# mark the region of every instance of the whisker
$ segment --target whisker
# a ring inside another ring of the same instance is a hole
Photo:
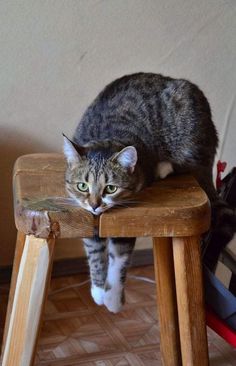
[[[151,203],[150,202],[138,201],[122,201],[118,202],[114,202],[114,204],[107,205],[107,209],[112,208],[117,208],[115,209],[124,208],[129,208],[137,206],[138,204],[142,204],[142,206],[147,206]]]
[[[150,204],[150,202],[146,201],[138,200],[140,201],[136,200],[124,200],[126,201],[122,201],[121,203],[130,204]]]
[[[119,209],[117,208],[123,207],[128,208],[129,206],[123,203],[117,203],[114,205],[109,206],[110,208],[114,208]]]
[[[128,208],[130,207],[126,204],[116,204],[116,205],[112,207],[116,208],[123,207]]]

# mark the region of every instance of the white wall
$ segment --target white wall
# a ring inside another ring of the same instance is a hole
[[[38,151],[60,151],[62,142],[61,131],[71,135],[83,111],[104,85],[113,79],[124,74],[139,71],[149,71],[162,73],[170,76],[189,78],[203,89],[211,104],[214,118],[221,137],[226,136],[221,154],[231,167],[236,164],[234,149],[236,142],[235,124],[236,116],[235,96],[236,80],[236,1],[206,0],[67,0],[11,0],[0,2],[0,79],[1,83],[0,98],[0,120],[1,188],[0,199],[1,209],[0,232],[2,243],[0,250],[0,264],[6,264],[11,261],[14,245],[15,232],[12,213],[11,190],[11,171],[13,162],[18,155]]]

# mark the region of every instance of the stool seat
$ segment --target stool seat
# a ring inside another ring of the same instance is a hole
[[[98,218],[82,208],[71,198],[66,193],[64,179],[66,164],[62,154],[45,154],[24,155],[17,159],[14,169],[14,192],[15,220],[17,229],[26,234],[32,234],[37,237],[46,238],[51,235],[62,238],[89,237],[93,235],[95,227],[99,226],[99,233],[101,237],[115,236],[119,237],[148,236],[165,237],[192,236],[204,232],[208,229],[210,221],[210,215],[208,199],[204,192],[193,177],[186,175],[168,177],[167,179],[158,181],[152,186],[147,188],[133,198],[134,204],[127,208],[111,209],[103,214]],[[188,225],[185,224],[188,219]]]

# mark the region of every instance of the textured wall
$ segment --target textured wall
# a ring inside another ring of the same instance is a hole
[[[11,262],[14,246],[15,234],[12,211],[11,190],[11,173],[13,162],[18,155],[31,152],[60,150],[62,142],[61,134],[62,130],[70,136],[86,106],[106,83],[123,74],[139,71],[159,72],[173,76],[188,78],[197,83],[205,92],[211,103],[214,119],[219,130],[221,137],[226,136],[222,150],[223,158],[229,161],[230,165],[235,164],[234,148],[236,143],[235,128],[236,111],[235,102],[236,68],[236,2],[217,0],[116,0],[52,0],[48,1],[10,0],[0,2],[0,78],[1,82],[0,97],[0,123],[1,185],[0,202],[1,206],[0,231],[1,236],[0,257],[0,264],[7,264]],[[70,255],[65,254],[60,243],[57,256]]]

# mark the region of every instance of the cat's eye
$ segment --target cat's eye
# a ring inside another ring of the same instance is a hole
[[[77,187],[79,191],[83,192],[87,192],[89,191],[89,187],[87,183],[81,182],[77,184]]]
[[[113,185],[107,185],[105,188],[104,192],[107,194],[112,194],[116,192],[118,188],[117,186]]]

